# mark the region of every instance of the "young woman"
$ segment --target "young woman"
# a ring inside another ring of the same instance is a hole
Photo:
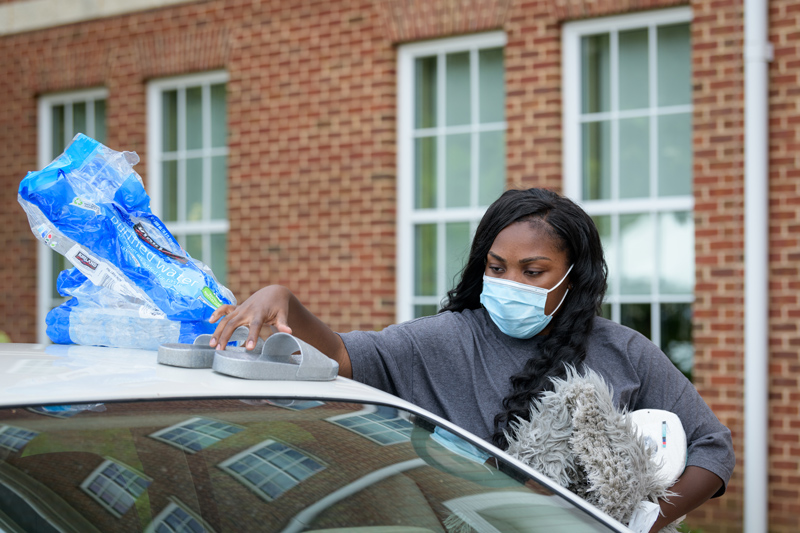
[[[684,425],[689,446],[687,468],[672,490],[679,495],[661,503],[662,515],[651,530],[655,531],[724,491],[735,463],[729,430],[719,422],[692,385],[654,344],[634,331],[597,316],[606,290],[607,269],[598,232],[591,218],[573,202],[545,189],[509,190],[488,208],[478,227],[460,282],[449,294],[443,309],[436,315],[388,327],[381,332],[335,333],[304,307],[287,287],[271,286],[261,289],[238,307],[222,306],[211,317],[211,322],[221,319],[210,344],[224,347],[236,326],[249,325],[248,349],[254,346],[259,330],[267,325],[305,340],[339,363],[340,374],[395,394],[449,420],[504,449],[507,445],[504,430],[516,417],[528,419],[530,401],[552,387],[551,378],[566,376],[565,365],[591,368],[600,374],[613,389],[615,404],[630,411],[646,408],[662,409],[676,413]]]

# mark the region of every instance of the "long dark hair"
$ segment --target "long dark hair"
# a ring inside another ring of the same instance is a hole
[[[520,372],[511,376],[512,391],[503,401],[503,410],[494,418],[495,431],[492,437],[493,444],[504,449],[508,446],[503,430],[516,418],[529,419],[530,402],[543,391],[552,389],[551,377],[565,377],[565,365],[580,366],[584,359],[587,340],[593,326],[594,317],[599,314],[607,284],[607,268],[598,231],[592,219],[574,202],[548,189],[508,190],[489,207],[477,228],[467,262],[461,274],[461,280],[453,290],[449,291],[442,311],[460,311],[479,308],[487,255],[498,234],[511,223],[530,220],[532,224],[542,224],[565,252],[570,264],[574,265],[569,275],[570,291],[551,323],[551,331],[540,342],[541,356],[529,358]]]

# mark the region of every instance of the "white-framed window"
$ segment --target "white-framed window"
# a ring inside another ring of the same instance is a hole
[[[389,445],[409,441],[413,424],[399,413],[396,408],[384,406],[366,406],[360,411],[331,417],[326,420],[339,426],[354,432],[381,445]]]
[[[229,227],[227,201],[228,194],[227,173],[228,148],[226,95],[227,73],[216,71],[151,81],[148,86],[147,100],[148,118],[148,191],[153,212],[162,220],[184,249],[193,257],[209,266],[220,283],[227,284],[227,234]]]
[[[91,89],[40,96],[38,103],[38,154],[37,166],[40,170],[61,154],[77,133],[83,133],[105,144],[107,135],[106,122],[106,102],[109,92],[104,88]],[[50,343],[46,334],[45,318],[48,311],[66,301],[58,293],[56,287],[56,278],[61,271],[73,267],[65,257],[48,248],[45,244],[39,242],[38,251],[37,284],[37,342],[42,343]]]
[[[38,432],[22,428],[5,425],[0,425],[0,448],[1,448],[15,452],[19,452],[34,438],[38,435]]]
[[[153,520],[145,529],[145,533],[210,533],[214,531],[203,519],[182,502],[173,496],[168,504]]]
[[[222,462],[219,466],[261,497],[267,501],[272,501],[303,481],[324,469],[325,465],[320,461],[285,444],[275,440],[266,440]]]
[[[566,194],[580,203],[594,219],[601,235],[609,268],[609,286],[603,315],[646,334],[669,355],[679,368],[689,375],[693,353],[691,316],[695,281],[692,154],[691,8],[680,8],[566,23],[563,29],[564,165]]]
[[[244,428],[227,423],[207,418],[196,417],[158,431],[150,435],[150,437],[169,444],[190,453],[194,453],[210,446],[226,438],[242,431]]]
[[[507,38],[502,31],[401,45],[398,52],[398,256],[397,315],[399,321],[436,313],[444,296],[450,290],[468,255],[471,238],[485,210],[504,190],[506,181],[504,48]]]
[[[81,488],[105,509],[117,517],[121,517],[133,506],[135,502],[145,491],[152,481],[141,473],[115,460],[106,459],[81,483]]]

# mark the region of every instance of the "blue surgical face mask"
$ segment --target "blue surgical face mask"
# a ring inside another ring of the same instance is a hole
[[[554,314],[566,298],[567,290],[555,310],[549,315],[545,315],[545,306],[548,293],[560,286],[572,269],[572,264],[564,276],[555,286],[548,290],[530,285],[483,275],[483,289],[481,294],[480,301],[489,314],[492,320],[502,332],[509,336],[521,339],[528,339],[540,333],[550,322]]]

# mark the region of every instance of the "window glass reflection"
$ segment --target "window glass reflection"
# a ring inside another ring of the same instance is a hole
[[[0,435],[19,435],[22,429],[32,435],[26,444],[0,448],[0,513],[21,530],[44,530],[32,524],[49,524],[47,530],[156,531],[278,531],[300,522],[308,530],[388,527],[443,532],[457,526],[479,531],[537,532],[542,524],[559,531],[608,531],[598,522],[502,459],[495,460],[480,441],[472,442],[421,417],[390,406],[297,399],[204,400],[106,404],[106,411],[83,410],[64,420],[23,409],[0,410],[0,429]],[[47,502],[60,501],[58,513],[48,513]]]

